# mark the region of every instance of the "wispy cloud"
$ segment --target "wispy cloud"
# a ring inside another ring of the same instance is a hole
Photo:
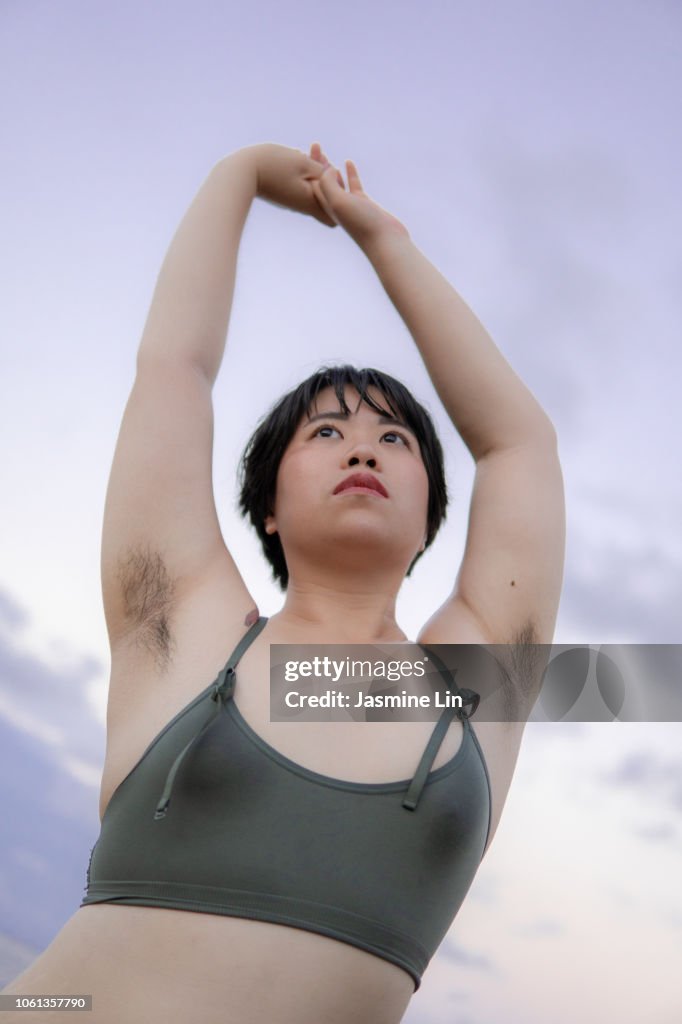
[[[29,614],[4,590],[0,594],[0,803],[3,821],[3,840],[0,846],[0,916],[5,930],[4,943],[0,942],[0,971],[7,971],[6,980],[15,975],[32,948],[43,949],[79,903],[84,884],[89,850],[98,831],[97,795],[104,744],[104,732],[88,704],[87,687],[92,677],[100,673],[101,665],[90,656],[77,657],[68,668],[55,668],[22,646],[22,632],[29,624]]]
[[[467,949],[451,938],[446,937],[439,949],[439,955],[461,966],[477,970],[496,973],[499,969],[491,957],[481,952]]]
[[[572,620],[585,625],[596,642],[614,642],[613,637],[619,636],[621,642],[635,642],[651,644],[675,644],[680,642],[680,619],[679,610],[682,605],[682,565],[672,557],[669,549],[653,540],[643,539],[633,544],[614,544],[603,537],[595,538],[582,531],[573,541],[574,550],[580,551],[580,559],[567,560],[561,604]]]
[[[505,882],[502,878],[491,870],[477,874],[467,895],[467,901],[479,904],[486,907],[495,905],[499,902]]]
[[[678,839],[678,831],[676,827],[669,822],[661,821],[661,822],[649,825],[636,826],[631,830],[635,836],[650,842],[664,842]]]
[[[25,970],[40,954],[41,950],[35,946],[28,945],[7,934],[0,933],[0,987],[3,987]]]
[[[676,840],[679,836],[678,825],[682,818],[682,757],[666,756],[652,750],[636,750],[622,756],[614,767],[597,773],[600,781],[614,787],[639,791],[644,796],[642,807],[649,813],[659,813],[662,806],[672,815],[666,820],[660,818],[647,822],[640,822],[631,830],[641,838],[653,841]]]
[[[647,750],[641,750],[625,754],[613,769],[602,774],[603,781],[616,786],[633,785],[649,789],[668,785],[681,777],[682,769],[682,758],[664,758],[654,752]]]
[[[408,1007],[406,1013],[402,1019],[404,1024],[461,1024],[482,1024],[482,1018],[476,1013],[471,1011],[471,993],[461,989],[453,990],[439,996],[424,987],[420,993],[420,997],[412,1001]],[[485,1024],[496,1024],[492,1020]]]
[[[87,698],[87,689],[90,682],[102,675],[102,662],[90,655],[80,655],[67,667],[56,668],[21,645],[22,634],[30,620],[29,615],[6,590],[0,590],[0,716],[7,724],[31,737],[43,755],[48,751],[59,760],[61,767],[76,774],[83,782],[89,770],[90,785],[101,768],[105,732],[95,718]]]
[[[28,614],[11,596],[6,590],[0,589],[0,628],[10,630],[19,630],[24,628],[28,623],[29,618]]]
[[[540,917],[511,929],[515,933],[526,938],[548,938],[565,934],[566,930],[566,926],[556,918]]]

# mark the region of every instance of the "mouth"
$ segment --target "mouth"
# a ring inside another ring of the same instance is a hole
[[[371,474],[367,473],[356,473],[346,478],[338,484],[333,493],[338,494],[343,492],[356,493],[366,493],[388,498],[388,493],[379,480]]]

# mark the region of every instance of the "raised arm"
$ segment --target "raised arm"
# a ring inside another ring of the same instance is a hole
[[[415,340],[435,388],[447,412],[476,463],[465,551],[451,596],[424,628],[431,642],[451,643],[466,619],[479,628],[484,643],[499,644],[524,642],[548,644],[552,642],[561,589],[565,541],[564,491],[555,430],[548,416],[508,363],[478,319],[457,292],[410,240],[392,237],[369,246],[367,253],[386,291]]]
[[[212,389],[221,366],[233,296],[240,238],[253,198],[258,197],[314,216],[330,226],[335,226],[313,195],[310,179],[322,174],[322,166],[300,151],[265,142],[239,150],[220,161],[208,174],[174,235],[159,274],[137,356],[137,372],[123,418],[110,475],[104,514],[101,563],[104,610],[112,649],[129,649],[131,639],[164,665],[172,647],[174,613],[179,603],[202,586],[220,584],[224,619],[241,625],[255,605],[222,537],[213,495],[212,474],[213,422]]]
[[[222,361],[234,291],[238,250],[246,218],[257,192],[257,172],[253,148],[247,147],[227,156],[216,164],[206,178],[177,228],[161,267],[138,351],[138,366],[149,360],[179,360],[201,369],[212,384],[215,380]]]
[[[546,413],[503,356],[476,316],[446,279],[413,243],[405,227],[365,195],[355,165],[347,160],[348,192],[333,173],[325,173],[318,185],[339,222],[355,240],[371,262],[385,290],[410,331],[441,401],[477,465],[465,551],[450,597],[425,626],[419,639],[430,643],[550,643],[553,635],[562,581],[565,538],[564,492],[555,431]]]
[[[238,248],[243,226],[256,191],[255,167],[244,150],[219,162],[207,176],[174,235],[159,274],[137,356],[136,377],[124,412],[110,474],[104,511],[101,557],[103,603],[112,654],[129,649],[130,640],[164,666],[172,646],[174,612],[179,602],[206,577],[219,572],[229,588],[227,616],[243,620],[253,602],[224,543],[215,507],[212,480],[213,412],[211,390],[222,359],[234,287]]]
[[[262,143],[240,149],[218,162],[208,175],[176,231],[160,271],[138,353],[138,364],[148,358],[179,358],[201,369],[211,383],[215,382],[222,361],[234,290],[238,250],[243,228],[254,197],[312,216],[331,227],[337,226],[320,207],[312,191],[311,181],[322,173],[322,166],[301,151],[273,143]]]

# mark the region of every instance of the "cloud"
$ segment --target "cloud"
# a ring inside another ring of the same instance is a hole
[[[659,821],[637,826],[640,838],[655,839],[677,838],[676,821],[682,818],[682,757],[667,756],[648,750],[641,750],[625,754],[612,769],[599,772],[598,776],[601,782],[614,787],[633,789],[642,793],[643,807],[650,809],[654,802],[666,805],[674,814],[672,821]]]
[[[494,263],[496,301],[513,356],[513,364],[553,418],[562,433],[572,436],[580,433],[593,387],[600,379],[609,379],[609,368],[622,358],[624,349],[637,353],[640,344],[635,327],[641,320],[646,296],[628,284],[632,272],[624,258],[647,223],[637,186],[628,167],[604,146],[575,141],[550,150],[544,142],[525,148],[518,135],[506,137],[497,125],[495,134],[479,137],[476,165],[477,179],[485,183],[483,214],[478,210],[479,230],[482,216],[494,243],[488,256]]]
[[[104,748],[104,731],[89,706],[86,690],[91,679],[101,673],[101,664],[89,655],[77,657],[69,667],[57,669],[19,646],[20,635],[30,617],[7,592],[0,592],[0,810],[3,822],[3,837],[0,846],[0,919],[3,923],[4,945],[0,942],[0,970],[16,975],[15,965],[35,949],[41,952],[79,905],[84,886],[89,850],[98,834],[97,798]]]
[[[0,987],[4,987],[26,969],[39,955],[42,950],[21,942],[6,934],[0,933]]]
[[[612,642],[609,638],[616,634],[626,641],[650,644],[675,644],[680,642],[680,622],[679,609],[682,605],[682,566],[671,557],[670,551],[652,540],[638,545],[613,544],[602,538],[594,539],[582,533],[573,541],[573,547],[580,552],[580,559],[567,558],[562,598],[562,610],[572,620],[588,629],[597,642]]]
[[[460,989],[449,991],[447,995],[427,990],[425,985],[418,999],[413,1000],[408,1007],[402,1020],[404,1024],[444,1024],[445,1020],[449,1024],[480,1024],[480,1019],[477,1013],[472,1013],[469,1008],[472,1000],[471,993]],[[447,1012],[445,1012],[445,1005],[447,1001]]]
[[[662,918],[671,928],[682,930],[682,909],[678,908],[673,908],[668,910],[663,914]]]
[[[621,786],[632,785],[647,788],[665,784],[678,775],[682,769],[682,759],[664,759],[649,750],[628,753],[624,755],[616,766],[610,771],[602,774],[603,780],[612,785]]]
[[[542,748],[549,745],[554,749],[558,741],[583,741],[588,734],[588,724],[576,721],[530,721],[525,729],[523,736],[523,745],[525,749]]]
[[[678,832],[675,826],[669,822],[661,821],[661,822],[649,825],[636,826],[632,829],[632,833],[639,838],[653,842],[659,842],[676,840],[678,836]]]
[[[546,938],[561,935],[566,932],[566,926],[556,919],[547,917],[543,917],[511,929],[517,934],[526,938]]]
[[[561,611],[571,625],[593,631],[597,641],[618,632],[623,640],[671,644],[680,641],[679,608],[682,604],[682,557],[674,555],[682,493],[665,469],[663,450],[647,439],[673,435],[679,418],[673,392],[680,360],[667,324],[679,322],[679,291],[674,293],[680,263],[670,247],[658,247],[643,267],[636,253],[651,250],[649,235],[658,228],[665,233],[663,208],[658,216],[644,199],[648,185],[642,169],[602,142],[554,140],[550,148],[543,139],[530,146],[517,136],[496,131],[474,142],[473,159],[482,198],[470,216],[488,239],[488,271],[495,280],[494,296],[484,292],[491,332],[514,368],[549,413],[557,429],[565,475],[569,518],[568,545]],[[613,528],[619,517],[630,515],[633,543],[614,542]],[[591,504],[576,493],[588,481],[601,492]],[[602,519],[602,499],[612,504],[608,521],[595,530],[593,519]],[[661,281],[672,281],[670,295],[661,294]],[[652,324],[651,309],[660,309],[659,320]],[[667,516],[667,529],[658,530]]]
[[[30,618],[7,591],[0,590],[0,717],[10,726],[24,733],[35,741],[35,749],[45,752],[49,747],[67,770],[69,763],[83,762],[94,770],[101,769],[104,746],[104,731],[93,715],[87,693],[90,682],[102,677],[104,666],[100,660],[88,654],[80,655],[68,666],[56,668],[30,651],[20,648],[20,637]],[[80,763],[76,770],[82,773],[84,765]]]
[[[16,603],[7,591],[0,589],[0,629],[22,629],[28,624],[29,618],[28,613]]]
[[[504,881],[490,870],[486,872],[480,872],[475,878],[467,895],[467,900],[485,906],[495,905],[499,903],[504,885]]]
[[[447,937],[439,948],[438,955],[459,965],[477,970],[496,973],[497,968],[493,960],[488,956],[482,953],[468,950],[463,947],[453,940]]]

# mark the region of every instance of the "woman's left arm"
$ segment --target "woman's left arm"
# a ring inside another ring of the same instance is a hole
[[[465,551],[452,594],[424,628],[420,637],[434,643],[452,643],[468,625],[488,644],[551,644],[558,610],[563,575],[565,540],[564,488],[555,430],[546,413],[500,352],[487,331],[458,293],[408,238],[392,235],[374,238],[365,251],[385,289],[411,333],[445,409],[476,462]]]
[[[506,360],[474,313],[447,280],[407,236],[391,234],[369,238],[364,249],[386,292],[408,328],[420,352],[435,388],[449,416],[476,462],[491,452],[511,449],[530,444],[555,445],[554,429],[550,420],[538,402]]]
[[[552,643],[562,584],[565,542],[565,510],[563,481],[554,426],[540,404],[513,370],[473,312],[445,278],[414,244],[404,226],[365,195],[354,163],[346,161],[349,191],[340,186],[337,175],[325,172],[313,188],[321,190],[328,207],[368,257],[385,290],[412,335],[442,403],[477,464],[465,550],[451,595],[423,629],[419,639],[433,643],[478,642],[493,644],[522,643],[547,644]]]

